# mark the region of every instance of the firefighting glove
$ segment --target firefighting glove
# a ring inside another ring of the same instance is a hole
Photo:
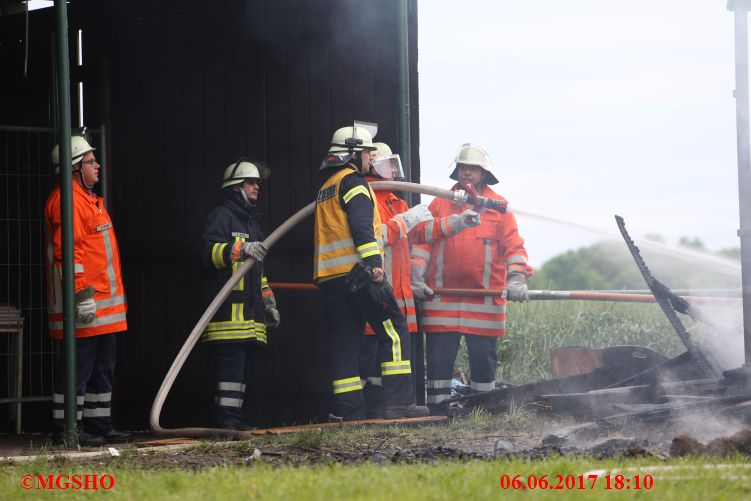
[[[263,294],[263,300],[265,311],[265,323],[267,327],[278,327],[280,323],[280,314],[277,308],[274,293],[268,294]]]
[[[403,213],[396,215],[393,219],[401,219],[404,223],[406,227],[406,232],[409,233],[419,223],[433,220],[434,218],[427,205],[423,204],[418,204]]]
[[[96,304],[93,298],[88,298],[81,301],[76,304],[76,322],[83,324],[89,324],[93,322],[96,317]]]
[[[387,307],[391,297],[393,296],[393,291],[389,283],[384,279],[383,281],[377,282],[371,280],[368,285],[367,291],[371,301],[376,307],[383,308]]]
[[[357,262],[352,268],[346,278],[345,281],[348,286],[350,292],[356,292],[369,284],[372,280],[372,269],[361,262]]]
[[[242,251],[242,260],[248,257],[252,258],[258,262],[263,261],[266,256],[268,252],[268,248],[263,242],[257,241],[253,241],[244,244]]]
[[[510,301],[525,302],[529,300],[528,287],[527,288],[526,277],[523,273],[513,272],[509,274],[507,282],[507,296]]]
[[[433,290],[427,286],[424,279],[427,268],[425,265],[421,264],[412,263],[411,268],[411,287],[415,299],[423,300],[434,294]]]
[[[471,209],[468,209],[459,214],[453,214],[447,217],[447,222],[449,226],[453,231],[455,235],[467,228],[477,226],[481,224],[480,214],[476,211]]]

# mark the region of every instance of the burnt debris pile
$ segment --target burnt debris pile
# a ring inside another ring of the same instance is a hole
[[[479,407],[498,414],[532,402],[545,411],[573,416],[578,423],[550,434],[543,439],[542,446],[558,448],[595,443],[613,435],[663,442],[672,438],[671,455],[698,453],[713,455],[740,453],[751,454],[751,389],[751,365],[726,370],[711,351],[691,338],[677,313],[683,314],[711,329],[712,321],[653,277],[626,230],[622,218],[616,216],[619,228],[633,257],[649,288],[686,348],[685,352],[670,359],[648,348],[635,346],[616,346],[602,349],[582,348],[560,348],[551,353],[553,378],[528,384],[501,386],[490,392],[462,396],[446,402],[444,408],[448,415],[464,415]]]

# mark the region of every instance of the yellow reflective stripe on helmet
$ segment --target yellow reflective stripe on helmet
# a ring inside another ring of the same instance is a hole
[[[343,200],[345,204],[350,202],[349,201],[357,195],[360,194],[364,195],[371,199],[370,191],[363,185],[359,185],[351,189],[343,195]]]
[[[385,362],[381,363],[381,375],[384,376],[404,374],[411,374],[411,365],[409,360],[405,361],[391,362]]]
[[[380,254],[380,249],[377,242],[370,242],[357,247],[357,250],[359,254],[361,259],[365,259],[367,257]]]
[[[339,394],[354,391],[362,390],[362,382],[359,376],[355,377],[337,380],[333,380],[333,394]]]
[[[402,358],[401,353],[401,349],[400,338],[393,325],[391,319],[387,319],[382,323],[387,334],[392,342],[392,362],[401,361]]]
[[[224,261],[223,254],[224,249],[229,244],[225,243],[215,243],[212,248],[212,262],[216,269],[222,269],[227,267],[227,265]]]

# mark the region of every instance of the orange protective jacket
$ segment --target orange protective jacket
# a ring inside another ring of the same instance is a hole
[[[415,262],[428,265],[425,282],[430,287],[481,289],[506,289],[507,271],[515,271],[530,276],[533,270],[527,263],[528,257],[514,217],[511,213],[502,214],[489,210],[481,213],[481,223],[478,227],[467,228],[455,236],[438,240],[429,231],[414,233],[415,244],[412,250],[412,258]],[[458,332],[465,334],[488,336],[501,336],[505,335],[506,313],[506,298],[498,296],[473,297],[436,295],[422,303],[421,327],[426,332]],[[436,220],[454,214],[458,214],[471,207],[467,205],[459,205],[449,200],[436,197],[429,207]],[[481,196],[504,201],[502,197],[486,186],[482,191]]]
[[[417,332],[417,325],[415,304],[410,284],[410,246],[405,224],[400,218],[393,217],[410,209],[407,203],[392,192],[384,190],[375,191],[376,202],[382,225],[382,235],[385,254],[383,267],[387,280],[392,286],[396,302],[407,320],[409,332]],[[368,182],[378,181],[381,179],[367,176],[365,177]],[[370,326],[366,324],[366,334],[374,334]]]
[[[120,254],[111,219],[105,208],[103,199],[89,193],[77,183],[73,182],[72,206],[73,210],[73,223],[75,291],[80,292],[90,285],[95,291],[94,299],[97,306],[95,320],[89,324],[76,324],[76,337],[81,338],[118,332],[127,330],[126,314],[127,306],[121,273]],[[54,339],[63,339],[62,256],[62,222],[60,198],[61,198],[59,183],[48,197],[45,208],[46,236],[46,248],[49,330]]]

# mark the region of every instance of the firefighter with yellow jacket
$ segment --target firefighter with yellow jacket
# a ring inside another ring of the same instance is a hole
[[[324,293],[328,316],[334,406],[332,419],[354,420],[366,418],[366,412],[358,356],[366,322],[372,326],[381,342],[379,356],[386,418],[413,417],[427,415],[427,408],[415,406],[411,363],[409,359],[410,343],[406,320],[395,300],[391,287],[385,277],[382,250],[382,229],[374,192],[364,177],[370,167],[370,154],[375,149],[368,126],[355,122],[354,126],[340,128],[333,135],[329,152],[319,168],[327,177],[316,197],[314,241],[314,280]]]

